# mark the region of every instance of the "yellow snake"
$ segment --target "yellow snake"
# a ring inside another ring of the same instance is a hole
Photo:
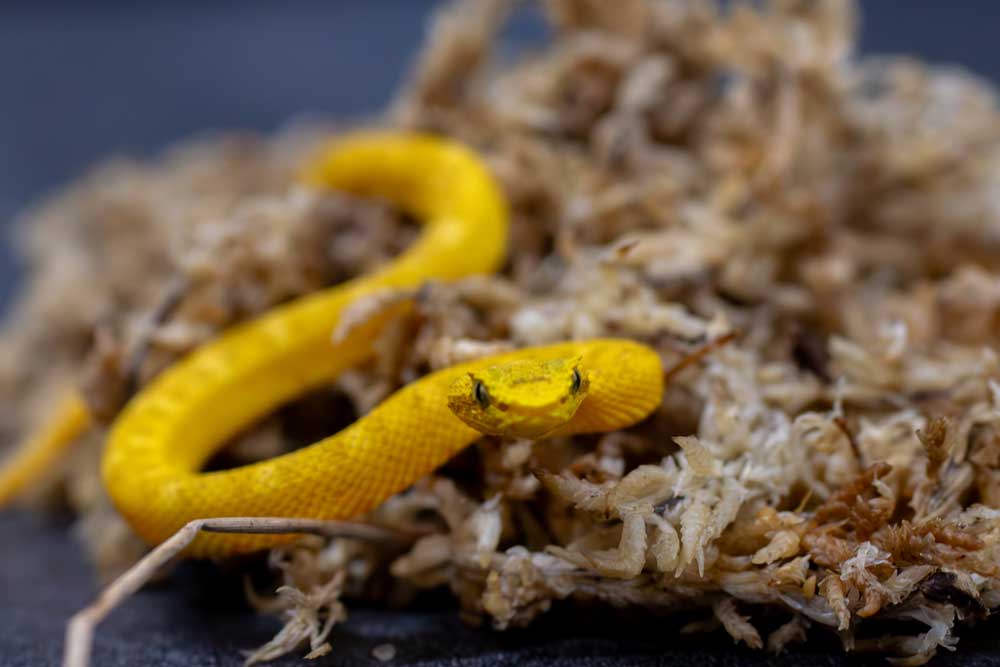
[[[652,349],[631,341],[606,339],[530,348],[450,367],[403,387],[351,426],[315,444],[279,457],[230,470],[200,473],[203,463],[230,438],[283,403],[326,383],[373,355],[372,341],[392,313],[386,311],[356,326],[335,341],[330,337],[346,308],[362,296],[387,288],[416,286],[430,279],[448,280],[497,270],[505,254],[508,222],[504,198],[490,175],[474,154],[457,143],[423,134],[360,133],[334,142],[307,169],[303,178],[312,185],[385,198],[415,216],[425,228],[409,250],[377,272],[298,299],[234,328],[169,368],[134,397],[112,425],[102,464],[103,481],[110,498],[136,531],[150,543],[161,543],[192,519],[229,516],[256,516],[340,519],[358,516],[425,475],[486,433],[533,438],[620,429],[642,419],[661,402],[663,378],[659,357]],[[201,534],[186,552],[190,556],[221,557],[269,547],[291,538],[279,535]],[[79,403],[70,400],[65,409],[67,427],[51,427],[34,449],[51,449],[88,423]],[[0,499],[5,482],[0,474]]]

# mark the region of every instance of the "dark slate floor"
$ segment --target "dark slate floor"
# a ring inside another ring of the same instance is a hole
[[[298,0],[293,3],[177,0],[173,2],[110,0],[3,0],[0,4],[0,234],[15,212],[110,153],[148,154],[192,134],[227,128],[272,130],[302,111],[353,117],[381,107],[408,66],[434,0]],[[371,648],[390,641],[399,649],[394,665],[609,665],[824,665],[861,664],[830,651],[830,643],[814,640],[802,651],[779,661],[736,647],[722,634],[694,643],[678,639],[675,620],[639,624],[607,620],[607,614],[585,613],[527,632],[497,633],[465,629],[450,608],[438,606],[408,613],[352,609],[351,621],[334,633],[335,651],[318,665],[372,665]],[[143,592],[101,627],[95,657],[98,665],[241,665],[239,650],[261,644],[277,629],[274,621],[254,616],[243,606],[239,582],[206,565],[186,565],[166,585]],[[65,619],[95,594],[88,566],[62,524],[46,524],[33,517],[0,513],[0,666],[57,665]],[[862,0],[866,13],[861,44],[866,51],[914,53],[937,61],[961,63],[995,79],[1000,78],[1000,50],[995,48],[1000,1],[976,0],[948,3],[937,0]],[[1000,645],[991,640],[999,626],[992,622],[962,640],[960,651],[937,660],[940,665],[1000,665]],[[0,239],[0,307],[14,292],[16,275],[8,245]],[[542,32],[529,16],[507,32],[510,44],[537,41]]]
[[[370,655],[374,646],[391,642],[397,649],[393,667],[475,667],[569,665],[588,667],[705,665],[715,667],[885,665],[885,661],[843,656],[830,636],[818,632],[808,644],[778,658],[737,646],[722,632],[694,637],[680,637],[678,627],[691,618],[625,619],[611,610],[598,608],[572,613],[566,608],[557,609],[534,628],[503,633],[466,627],[455,610],[443,597],[406,612],[351,608],[349,621],[332,632],[333,653],[310,664],[293,657],[272,663],[278,665],[356,666],[381,664]],[[136,665],[240,667],[240,651],[266,642],[278,627],[276,620],[256,615],[244,605],[240,579],[207,563],[186,563],[167,582],[142,591],[100,625],[94,655],[94,665],[131,667]],[[91,572],[64,523],[45,521],[20,513],[0,513],[0,666],[34,667],[58,664],[65,620],[96,594]],[[1000,624],[992,620],[965,633],[958,652],[941,655],[936,665],[1000,666],[1000,639],[994,639]]]

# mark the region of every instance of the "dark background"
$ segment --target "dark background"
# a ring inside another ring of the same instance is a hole
[[[7,223],[15,212],[53,188],[79,175],[90,164],[113,153],[148,155],[181,138],[218,129],[252,129],[270,131],[302,112],[354,117],[383,107],[408,69],[436,0],[258,0],[202,2],[190,0],[172,2],[0,0],[0,221]],[[989,77],[1000,78],[1000,52],[996,36],[1000,5],[996,0],[864,0],[862,50],[912,53],[933,61],[961,63]],[[510,47],[541,42],[545,33],[540,21],[528,10],[506,31]],[[8,244],[0,243],[0,310],[8,300],[14,284]]]
[[[14,213],[111,153],[150,155],[179,139],[219,129],[273,130],[297,115],[310,112],[351,118],[382,108],[407,72],[435,2],[428,0],[228,1],[222,2],[0,1],[0,231],[6,234]],[[321,664],[371,664],[370,647],[387,640],[396,644],[400,656],[392,664],[461,665],[568,664],[589,655],[591,664],[770,664],[766,656],[733,649],[725,636],[706,648],[677,646],[675,625],[638,631],[622,641],[615,630],[560,628],[502,635],[464,630],[453,611],[417,614],[352,611],[352,622],[334,634],[334,653]],[[264,642],[275,627],[271,620],[253,617],[240,607],[239,584],[195,565],[167,589],[147,591],[101,627],[97,664],[239,665],[238,650]],[[34,518],[8,513],[0,516],[0,665],[56,664],[64,619],[95,593],[88,569],[62,525],[47,525]],[[993,0],[864,0],[862,51],[909,54],[937,62],[962,64],[994,80],[1000,77],[1000,54],[996,38],[1000,3]],[[938,664],[1000,664],[992,655],[993,624],[962,639],[960,655],[951,654]],[[545,30],[529,10],[506,33],[511,50],[543,41]],[[6,240],[0,241],[0,308],[10,300],[17,276]],[[819,643],[794,657],[797,664],[857,664]]]

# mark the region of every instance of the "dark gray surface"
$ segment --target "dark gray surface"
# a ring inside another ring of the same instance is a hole
[[[255,0],[244,2],[35,2],[0,2],[0,166],[0,221],[9,221],[14,212],[48,191],[80,174],[87,166],[114,153],[149,154],[183,137],[220,129],[272,130],[296,114],[319,111],[351,116],[381,106],[406,69],[408,59],[418,44],[431,0],[379,0],[375,2],[300,2],[288,4]],[[7,243],[0,246],[0,306],[9,299],[15,276]]]
[[[557,609],[531,629],[500,632],[466,627],[448,605],[426,606],[406,612],[351,608],[349,621],[331,635],[332,654],[311,663],[294,656],[268,664],[354,667],[382,664],[370,656],[374,646],[391,642],[398,652],[388,667],[481,667],[582,665],[586,667],[680,667],[690,665],[757,667],[777,664],[795,666],[886,665],[883,659],[843,656],[827,633],[816,633],[808,644],[777,658],[736,645],[723,633],[685,638],[677,630],[686,619],[671,617],[637,622],[598,608],[570,614],[567,608]],[[99,627],[94,656],[94,665],[131,667],[140,665],[240,667],[240,651],[266,642],[278,628],[276,620],[255,615],[243,605],[239,579],[202,562],[185,564],[165,585],[141,591]],[[86,564],[63,524],[46,524],[35,517],[9,512],[0,515],[0,534],[5,536],[0,552],[0,666],[33,667],[59,664],[64,619],[91,600],[96,591]],[[941,666],[1000,666],[994,637],[998,623],[991,622],[967,632],[958,652],[941,655],[934,664]],[[15,535],[17,548],[10,546]]]
[[[406,71],[434,0],[383,0],[167,2],[0,0],[0,221],[110,153],[150,154],[190,134],[228,128],[271,130],[305,111],[353,117],[381,107]],[[334,635],[335,652],[319,665],[378,664],[369,657],[372,646],[389,640],[398,647],[397,665],[674,665],[855,664],[816,639],[805,652],[779,662],[737,647],[720,634],[707,644],[680,643],[672,620],[643,625],[606,623],[607,614],[595,612],[528,632],[502,634],[464,629],[451,609],[409,612],[353,611],[351,621]],[[242,606],[238,581],[218,575],[210,566],[187,566],[165,587],[146,591],[102,626],[95,656],[99,665],[240,665],[239,650],[262,644],[276,628],[274,621],[254,616]],[[21,515],[0,515],[0,665],[57,665],[64,620],[94,594],[90,571],[62,525],[47,525]],[[1000,51],[995,47],[1000,1],[974,0],[952,3],[935,0],[867,0],[862,45],[866,51],[914,53],[936,61],[962,63],[995,80],[1000,72]],[[994,622],[964,637],[959,654],[946,654],[937,664],[1000,665],[1000,650],[990,639],[997,626]],[[0,307],[13,291],[14,274],[6,244],[0,242]],[[526,18],[511,30],[512,39],[531,42],[541,30]]]

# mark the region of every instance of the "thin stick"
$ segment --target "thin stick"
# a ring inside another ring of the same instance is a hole
[[[125,366],[125,396],[130,397],[135,394],[139,383],[140,370],[148,355],[150,346],[150,340],[157,327],[167,322],[180,305],[190,288],[188,281],[182,277],[174,277],[168,285],[163,296],[150,315]]]
[[[190,522],[154,549],[104,589],[95,601],[72,617],[67,626],[63,667],[88,667],[95,628],[108,614],[149,581],[157,571],[181,553],[195,538],[199,532],[276,534],[285,533],[307,533],[330,537],[349,537],[372,541],[404,541],[413,536],[365,523],[291,518],[233,517],[198,519]]]
[[[833,422],[839,429],[845,437],[854,456],[859,469],[863,471],[866,467],[865,458],[855,435],[846,420],[843,416],[838,416],[833,418]]]
[[[686,368],[702,360],[712,352],[734,340],[740,333],[736,331],[732,331],[716,338],[708,341],[693,352],[687,355],[670,368],[665,371],[664,376],[665,383],[667,383]]]

